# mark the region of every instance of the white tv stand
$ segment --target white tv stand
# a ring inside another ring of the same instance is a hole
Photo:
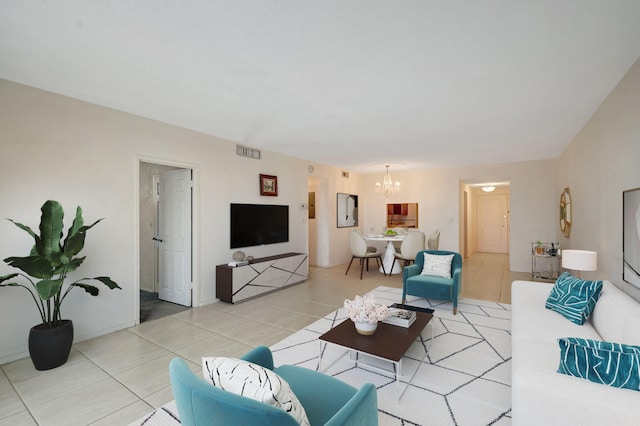
[[[216,298],[229,303],[234,303],[261,295],[287,286],[305,281],[308,276],[308,255],[301,253],[287,253],[278,255],[255,259],[247,265],[233,267],[225,264],[216,266]]]

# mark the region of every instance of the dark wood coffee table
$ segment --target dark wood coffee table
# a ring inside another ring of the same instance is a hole
[[[366,336],[357,333],[353,322],[349,318],[319,337],[320,343],[320,354],[318,364],[318,371],[324,372],[349,353],[356,364],[360,362],[374,368],[378,368],[359,359],[358,354],[364,354],[390,362],[394,365],[393,371],[389,370],[383,371],[394,374],[398,389],[400,389],[400,381],[402,374],[402,360],[407,351],[434,316],[430,313],[417,312],[416,321],[408,328],[379,322],[378,327],[375,334]],[[323,342],[333,344],[348,350],[342,354],[329,365],[321,369],[321,364],[323,360]],[[400,398],[415,376],[426,356],[426,352],[423,358],[407,383],[406,388],[397,396]],[[431,328],[431,341],[433,341],[433,328]]]

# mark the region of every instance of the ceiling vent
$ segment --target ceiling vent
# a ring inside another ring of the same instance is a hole
[[[260,150],[247,147],[241,145],[237,145],[236,148],[236,152],[238,156],[241,156],[254,159],[261,159],[261,152]]]
[[[347,178],[348,180],[349,176],[349,172],[343,171],[342,172],[342,176],[343,178]]]

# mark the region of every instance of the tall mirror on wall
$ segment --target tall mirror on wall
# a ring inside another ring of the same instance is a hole
[[[572,207],[571,194],[568,187],[563,190],[560,199],[560,227],[563,234],[566,238],[569,238],[571,230],[572,218]]]
[[[358,196],[353,194],[337,193],[337,228],[348,227],[354,227],[358,226]]]
[[[418,228],[418,203],[396,203],[394,204],[387,204],[387,228],[403,227],[406,228]]]

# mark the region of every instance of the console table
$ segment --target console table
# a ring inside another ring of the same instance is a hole
[[[234,303],[267,293],[287,286],[305,281],[308,275],[308,255],[301,253],[287,253],[278,255],[254,259],[247,265],[234,267],[226,265],[216,265],[216,298],[229,303]]]

